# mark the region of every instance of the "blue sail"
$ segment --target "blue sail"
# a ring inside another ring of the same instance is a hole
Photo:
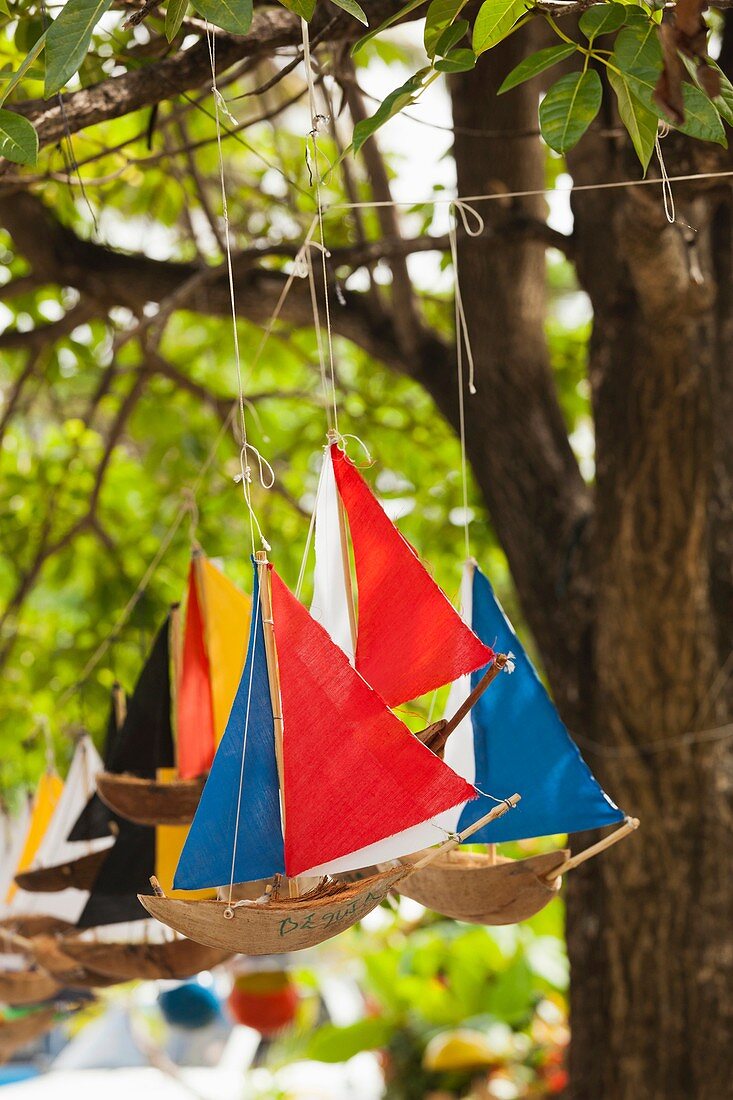
[[[273,719],[257,572],[255,568],[250,636],[246,661],[227,724],[215,757],[177,867],[174,883],[175,889],[198,889],[268,878],[285,869]]]
[[[471,842],[493,843],[581,831],[621,822],[625,816],[604,793],[581,756],[493,592],[488,579],[476,567],[473,578],[472,628],[484,642],[499,652],[514,653],[515,672],[500,675],[471,711],[477,788],[502,798],[518,792],[522,799],[516,809],[472,835]],[[466,804],[458,824],[462,830],[488,812],[494,804],[489,798],[482,797]],[[473,674],[472,687],[479,680],[481,672]]]

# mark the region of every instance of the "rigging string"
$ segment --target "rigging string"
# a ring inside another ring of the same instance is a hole
[[[467,468],[463,356],[464,346],[469,368],[468,381],[468,390],[471,395],[476,394],[475,379],[475,364],[461,292],[458,265],[457,224],[459,215],[466,234],[473,238],[480,237],[485,227],[484,220],[475,209],[460,199],[455,199],[450,208],[451,217],[449,232],[450,247],[454,277],[454,293],[459,424],[465,561],[470,560],[470,548]]]
[[[661,178],[664,209],[666,218],[669,224],[674,224],[676,219],[675,204],[674,197],[661,146],[661,142],[669,133],[669,125],[660,121],[655,139],[655,149],[659,165]]]
[[[266,489],[271,488],[274,483],[274,471],[255,446],[249,443],[247,437],[245,403],[236,309],[236,300],[232,258],[230,226],[221,133],[221,114],[232,117],[216,82],[216,38],[207,19],[206,24],[206,36],[210,59],[216,135],[227,272],[232,323],[232,333],[237,380],[241,443],[240,456],[241,482],[249,516],[252,555],[255,553],[255,528],[263,549],[269,550],[270,546],[264,536],[253,507],[251,496],[251,468],[248,462],[248,452],[252,453],[258,462],[261,485]],[[263,466],[268,472],[268,480],[264,478]]]
[[[319,234],[327,340],[328,359],[331,387],[331,411],[332,421],[328,426],[339,432],[333,344],[328,280],[327,259],[330,254],[326,249],[323,219],[324,206],[322,201],[318,139],[319,128],[328,119],[317,112],[310,46],[309,28],[307,21],[302,19],[303,56],[308,92],[309,109],[311,118],[311,128],[306,139],[306,162],[315,188]],[[309,139],[312,145],[313,163],[312,170],[308,145]],[[308,253],[309,274],[312,278],[310,253]],[[318,318],[317,329],[321,325]]]

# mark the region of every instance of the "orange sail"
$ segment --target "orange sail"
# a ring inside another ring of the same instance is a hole
[[[298,875],[406,830],[475,796],[476,790],[410,734],[309,613],[272,570],[272,603],[283,722],[283,789],[285,829],[285,865],[288,876]]]
[[[433,581],[413,549],[399,532],[354,466],[337,445],[330,448],[339,495],[347,513],[358,587],[358,634],[355,667],[391,707],[397,706],[488,664],[495,655],[461,619],[437,584]]]
[[[201,776],[209,770],[215,751],[214,719],[210,683],[210,666],[205,644],[203,619],[200,605],[197,580],[197,564],[195,556],[191,563],[189,574],[185,629],[177,701],[177,756],[179,776],[185,779]]]

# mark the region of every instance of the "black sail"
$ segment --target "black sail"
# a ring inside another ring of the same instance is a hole
[[[155,871],[155,828],[120,820],[118,837],[97,877],[86,905],[77,923],[77,927],[82,928],[146,919],[148,915],[137,899],[137,893],[150,893],[150,877]]]
[[[101,800],[95,792],[90,798],[74,824],[67,838],[68,841],[89,841],[107,836],[118,831],[119,819]],[[117,709],[113,690],[113,695],[102,754],[105,770],[109,770],[110,764],[120,731],[117,726]]]

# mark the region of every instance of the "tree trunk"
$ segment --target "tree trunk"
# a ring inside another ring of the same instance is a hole
[[[677,224],[667,224],[658,188],[580,193],[574,199],[576,269],[595,309],[589,367],[596,432],[597,471],[592,504],[570,453],[550,377],[544,340],[544,266],[541,246],[525,243],[461,244],[461,285],[478,363],[477,421],[470,455],[561,710],[570,727],[603,747],[588,754],[590,765],[624,807],[642,819],[641,833],[568,877],[568,943],[571,961],[571,1097],[582,1100],[709,1100],[729,1094],[733,1070],[730,924],[733,913],[733,761],[729,739],[652,748],[652,743],[730,721],[731,578],[733,453],[731,449],[733,303],[730,290],[732,221],[729,188],[689,191],[676,187]],[[518,61],[520,44],[510,39],[500,60],[452,81],[459,194],[542,187],[543,153],[536,138],[492,143],[461,135],[462,130],[528,130],[536,119],[537,88],[526,86],[496,101],[493,92],[503,72]],[[577,183],[639,176],[626,146],[597,132],[586,136],[569,165]],[[494,417],[515,416],[527,437],[528,475],[513,476],[491,452]],[[664,143],[670,171],[705,171],[717,154],[675,136]],[[507,371],[518,384],[522,410],[506,408],[500,379]],[[608,103],[605,123],[615,122]]]

